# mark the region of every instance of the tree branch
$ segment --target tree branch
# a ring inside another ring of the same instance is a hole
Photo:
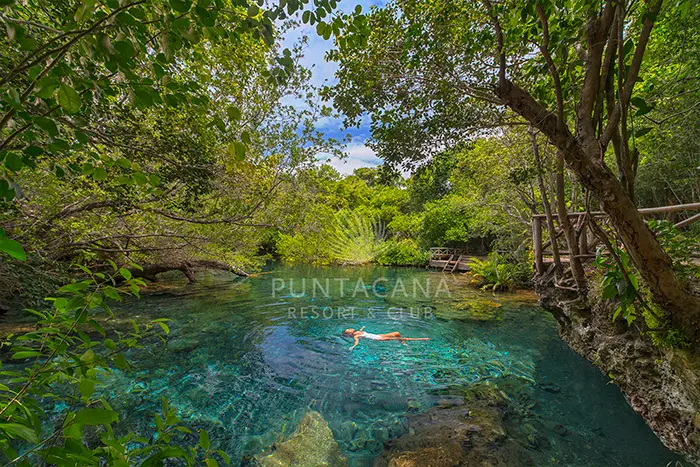
[[[631,98],[634,86],[637,80],[645,51],[654,23],[654,19],[659,12],[663,2],[662,0],[656,0],[649,8],[646,14],[646,18],[640,34],[639,40],[627,75],[624,84],[622,95],[618,98],[618,102],[609,116],[606,128],[600,142],[604,150],[618,126],[622,113],[622,106],[628,106]]]

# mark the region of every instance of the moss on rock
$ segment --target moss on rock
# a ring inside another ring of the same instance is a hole
[[[274,452],[266,456],[256,456],[257,461],[261,467],[343,467],[348,465],[347,459],[343,456],[330,428],[319,412],[309,410],[302,418],[296,430],[288,440],[276,446]]]

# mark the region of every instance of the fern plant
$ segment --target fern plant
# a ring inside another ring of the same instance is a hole
[[[356,212],[341,211],[336,214],[336,221],[327,240],[328,248],[334,261],[343,264],[357,265],[369,263],[388,248],[385,225],[377,219],[369,218]]]
[[[515,287],[516,266],[507,263],[503,257],[495,252],[491,252],[486,260],[473,259],[469,264],[472,275],[472,280],[474,284],[483,289],[489,289],[493,291],[502,291],[511,289]]]

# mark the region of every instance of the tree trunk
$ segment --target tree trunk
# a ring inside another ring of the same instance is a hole
[[[147,264],[142,266],[142,270],[134,268],[130,269],[133,276],[143,278],[155,282],[158,274],[170,271],[177,270],[181,271],[186,277],[190,283],[196,282],[195,269],[210,269],[227,271],[243,277],[248,277],[249,274],[236,267],[223,262],[210,260],[190,260],[188,261],[179,261],[154,264]]]
[[[698,318],[700,318],[700,300],[684,289],[676,276],[672,266],[672,262],[644,221],[626,190],[609,170],[585,160],[576,172],[584,185],[596,195],[615,229],[620,236],[636,268],[649,287],[655,302],[670,312],[673,324],[683,330],[687,336],[695,336],[699,333]],[[575,154],[570,159],[578,158]]]
[[[587,289],[587,282],[580,258],[576,257],[579,255],[578,243],[575,232],[568,216],[568,211],[566,205],[564,181],[564,156],[561,150],[557,150],[557,171],[556,176],[557,208],[559,219],[559,223],[563,230],[568,245],[569,255],[569,262],[572,274],[577,286],[579,293],[584,294]]]
[[[539,154],[539,147],[534,132],[529,131],[536,165],[538,170],[537,175],[538,185],[542,199],[543,208],[546,216],[547,227],[551,243],[555,266],[559,273],[562,269],[557,241],[556,234],[549,197],[543,180],[542,173],[543,168]]]
[[[700,300],[684,288],[676,276],[670,259],[642,218],[630,196],[608,168],[594,161],[594,155],[585,153],[582,146],[568,129],[561,130],[558,126],[557,117],[539,104],[526,92],[510,81],[506,81],[495,88],[495,92],[504,103],[543,132],[562,153],[567,163],[577,176],[582,185],[590,191],[600,202],[605,212],[609,215],[611,223],[621,237],[634,264],[651,291],[654,301],[670,313],[672,323],[690,337],[697,337],[699,333]],[[593,150],[600,145],[589,142],[585,145]]]

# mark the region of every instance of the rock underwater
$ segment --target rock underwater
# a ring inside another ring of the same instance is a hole
[[[296,430],[289,439],[277,445],[273,453],[265,456],[256,456],[257,463],[263,467],[344,467],[348,465],[347,459],[343,456],[330,428],[319,412],[309,410],[301,420]]]
[[[385,451],[374,461],[374,467],[415,467],[486,466],[521,466],[534,465],[526,449],[506,434],[503,416],[507,398],[493,385],[476,385],[470,393],[465,394],[465,398],[448,401],[421,414],[410,417],[408,422],[409,432],[403,436],[385,443]]]

